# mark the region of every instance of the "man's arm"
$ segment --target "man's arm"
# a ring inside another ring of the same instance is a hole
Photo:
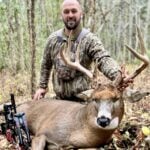
[[[50,45],[50,41],[47,42],[49,43],[47,43],[44,51],[43,58],[41,66],[40,79],[39,87],[42,88],[46,89],[48,87],[48,83],[51,69],[52,67],[52,63],[51,59],[50,50],[51,46]]]
[[[53,48],[53,38],[51,37],[49,37],[44,50],[43,58],[42,62],[41,67],[40,77],[39,88],[36,92],[33,98],[34,100],[38,100],[45,96],[45,93],[46,95],[49,79],[49,78],[52,66],[51,53],[51,52]]]
[[[111,58],[108,52],[108,51],[105,50],[103,44],[101,42],[96,36],[92,35],[94,37],[90,38],[92,39],[91,45],[90,43],[91,49],[90,47],[89,52],[90,58],[91,56],[96,63],[97,60],[98,65],[98,69],[107,77],[111,80],[115,80],[117,76],[121,74],[122,78],[122,81],[120,82],[120,86],[118,87],[121,91],[125,89],[125,88],[129,86],[130,83],[133,83],[133,79],[131,79],[126,82],[125,80],[128,75],[125,69],[126,68],[121,68],[113,58]]]
[[[94,61],[95,63],[97,60],[98,65],[98,69],[107,77],[111,80],[114,80],[120,71],[121,70],[120,67],[114,59],[110,57],[110,56],[107,50],[106,51],[102,43],[99,39],[99,38],[94,35],[90,34],[92,35],[90,35],[92,40],[89,47],[88,53],[89,57],[91,57]]]

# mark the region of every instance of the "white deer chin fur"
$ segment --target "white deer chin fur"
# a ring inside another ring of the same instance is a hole
[[[108,126],[104,127],[101,126],[97,124],[97,120],[96,122],[97,119],[95,119],[96,123],[96,125],[100,128],[104,130],[111,130],[116,129],[119,125],[119,119],[120,118],[116,117],[114,118],[113,118]]]

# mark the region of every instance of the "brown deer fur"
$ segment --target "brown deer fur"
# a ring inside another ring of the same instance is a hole
[[[33,150],[44,150],[45,144],[49,144],[53,147],[49,149],[57,149],[70,147],[75,148],[85,148],[98,147],[101,145],[108,143],[114,130],[118,127],[119,123],[115,128],[109,129],[101,127],[97,124],[96,119],[101,116],[98,116],[100,106],[102,101],[107,101],[110,105],[110,110],[105,110],[113,114],[110,117],[111,121],[115,117],[119,117],[119,122],[121,121],[124,111],[124,107],[122,98],[120,93],[114,86],[102,86],[95,90],[91,98],[88,103],[89,104],[84,104],[73,102],[61,100],[42,100],[34,102],[29,102],[18,107],[18,111],[22,111],[25,112],[29,128],[32,133],[36,137],[33,139],[32,146]]]

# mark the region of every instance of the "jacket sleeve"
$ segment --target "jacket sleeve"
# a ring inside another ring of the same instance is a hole
[[[89,57],[90,57],[96,62],[97,60],[98,65],[98,69],[107,77],[111,80],[114,80],[116,77],[119,72],[120,74],[120,68],[116,61],[111,57],[110,56],[107,50],[106,51],[102,43],[99,38],[92,34],[91,33],[91,38],[89,39],[92,39],[89,46],[88,53]]]
[[[53,50],[53,44],[55,40],[54,40],[53,36],[50,36],[47,41],[44,51],[43,57],[41,65],[40,80],[39,87],[42,88],[47,88],[48,86],[49,79],[51,70],[52,68],[52,64],[51,53]]]

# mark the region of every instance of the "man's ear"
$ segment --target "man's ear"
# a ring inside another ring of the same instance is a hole
[[[81,14],[81,20],[84,16],[84,13],[82,11]]]

